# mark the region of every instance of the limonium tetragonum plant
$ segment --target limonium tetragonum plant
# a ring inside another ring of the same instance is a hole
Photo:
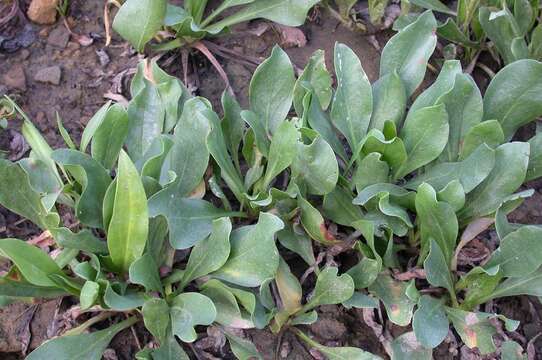
[[[412,101],[412,96],[424,78],[427,64],[436,44],[436,20],[429,11],[394,36],[383,49],[379,79],[371,85],[354,51],[342,44],[336,44],[334,56],[336,87],[325,64],[323,51],[316,51],[297,80],[289,57],[277,46],[255,72],[250,84],[249,109],[243,110],[231,95],[223,93],[221,119],[205,98],[191,96],[180,81],[161,70],[155,62],[141,63],[131,85],[132,98],[127,108],[107,102],[88,123],[77,148],[63,131],[68,148],[52,150],[26,116],[22,131],[31,148],[30,156],[15,163],[0,159],[0,178],[5,185],[0,190],[0,204],[34,223],[54,239],[56,258],[20,239],[0,239],[0,253],[14,264],[0,281],[0,295],[12,298],[75,296],[83,312],[97,315],[62,336],[50,339],[29,355],[29,359],[99,359],[115,334],[141,320],[158,345],[138,352],[137,359],[187,359],[183,344],[195,342],[204,326],[215,326],[224,334],[234,355],[241,359],[263,358],[256,346],[234,329],[268,328],[272,333],[294,332],[304,344],[331,359],[380,359],[360,347],[328,347],[311,338],[305,326],[318,321],[318,306],[330,304],[367,311],[384,306],[385,320],[406,329],[403,335],[382,344],[393,360],[414,356],[427,360],[453,329],[464,344],[485,354],[497,351],[492,338],[501,320],[507,331],[514,331],[519,323],[492,312],[484,312],[484,304],[491,300],[524,294],[542,296],[542,227],[510,223],[507,217],[533,190],[518,191],[524,182],[541,176],[542,136],[536,135],[527,142],[511,141],[516,130],[542,114],[542,63],[525,59],[506,66],[493,79],[483,95],[458,61],[446,61],[434,83]],[[483,260],[468,265],[460,261],[461,251],[477,234],[494,223],[499,246]],[[86,334],[87,328],[117,312],[126,312],[127,318],[108,328]],[[78,223],[68,227],[61,223],[59,214],[72,211]],[[508,340],[500,351],[521,355],[521,346]],[[11,109],[22,114],[14,103],[6,100]],[[348,254],[354,265],[340,261]]]

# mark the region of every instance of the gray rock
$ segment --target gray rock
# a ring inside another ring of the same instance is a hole
[[[60,84],[61,76],[61,68],[58,66],[51,66],[49,67],[43,68],[38,71],[34,76],[34,80],[38,82],[51,84],[55,85],[59,85]]]
[[[62,49],[66,47],[68,43],[70,38],[70,34],[64,26],[58,26],[50,32],[49,37],[48,35],[47,43],[52,46]]]

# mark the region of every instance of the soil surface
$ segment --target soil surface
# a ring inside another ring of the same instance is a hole
[[[106,48],[102,0],[72,0],[68,19],[49,26],[42,26],[31,23],[24,16],[29,1],[20,1],[20,17],[0,30],[0,95],[8,94],[16,100],[53,147],[65,146],[56,125],[58,115],[72,138],[77,142],[88,120],[106,100],[128,98],[129,82],[140,58],[129,46],[114,35],[111,45]],[[227,57],[218,57],[241,104],[247,107],[249,82],[255,67],[242,60],[248,58],[260,61],[270,54],[272,47],[278,43],[284,47],[297,69],[302,69],[313,52],[318,49],[326,50],[328,69],[332,69],[333,48],[336,41],[345,43],[357,53],[370,80],[375,81],[378,76],[380,52],[377,47],[384,45],[391,33],[385,32],[372,37],[365,37],[347,30],[326,14],[317,10],[311,12],[311,20],[297,32],[283,36],[284,29],[259,21],[239,26],[228,36],[211,40],[215,44],[244,56],[231,54]],[[84,321],[89,315],[76,316],[69,299],[13,304],[0,308],[0,359],[19,359],[44,341],[60,333],[62,329]],[[347,310],[333,305],[320,308],[319,321],[307,329],[320,343],[331,346],[356,346],[387,358],[382,342],[375,334],[375,328],[368,325],[368,317],[381,322],[383,313],[364,314],[361,310]],[[508,335],[525,346],[541,332],[540,304],[535,298],[520,297],[502,300],[486,305],[486,311],[498,312],[523,323],[516,334]],[[186,80],[193,93],[208,98],[220,113],[220,97],[225,88],[224,81],[204,57],[195,53],[190,56]],[[266,359],[312,359],[320,356],[305,347],[292,333],[282,334],[280,345],[269,331],[251,330],[243,335],[251,338]],[[133,359],[136,352],[153,339],[139,323],[132,329],[125,330],[114,339],[103,358],[109,359]],[[198,358],[232,358],[231,352],[221,342],[211,326],[198,342],[185,349]],[[39,230],[0,206],[0,237],[14,237],[28,239],[39,235]],[[20,124],[13,120],[5,131],[0,130],[0,148],[13,162],[24,156],[29,149],[19,132]],[[542,223],[542,181],[529,184],[537,192],[511,215],[511,220],[523,223]],[[478,354],[458,345],[456,334],[450,333],[448,338],[434,353],[437,359],[481,359]],[[180,51],[162,55],[158,62],[171,74],[185,80]],[[385,322],[384,334],[399,335],[407,330]],[[542,337],[531,345],[538,355],[542,352]],[[475,77],[484,88],[488,81],[482,76]],[[529,137],[533,129],[525,129],[521,136]],[[490,231],[479,238],[495,236]],[[428,71],[428,79],[434,77]],[[0,271],[4,268],[0,260]]]

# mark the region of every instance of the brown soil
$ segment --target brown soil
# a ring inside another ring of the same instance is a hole
[[[89,119],[104,102],[105,93],[122,93],[126,98],[131,73],[139,59],[126,44],[115,37],[111,45],[105,48],[102,0],[72,0],[69,23],[74,33],[86,36],[94,40],[90,46],[84,46],[70,35],[61,20],[51,26],[39,26],[28,22],[22,18],[0,32],[0,96],[7,92],[20,104],[53,147],[64,146],[56,126],[56,112],[60,115],[68,132],[77,143]],[[30,351],[57,333],[56,323],[61,320],[67,307],[56,300],[30,304],[13,304],[0,309],[0,359],[21,358],[26,347]],[[296,67],[301,69],[316,49],[325,49],[328,60],[328,68],[332,69],[333,48],[336,41],[345,43],[357,53],[370,80],[374,82],[378,78],[379,52],[365,37],[348,31],[324,14],[301,28],[308,40],[305,47],[286,49]],[[321,343],[331,346],[356,346],[386,357],[382,344],[363,320],[362,312],[328,305],[319,310],[319,322],[307,328]],[[282,42],[279,33],[271,27],[261,36],[251,34],[263,24],[258,22],[237,27],[229,36],[213,40],[218,44],[246,55],[262,59],[268,55],[275,44]],[[280,358],[297,359],[313,359],[308,349],[291,333],[283,334],[280,347],[276,342],[277,337],[266,331],[252,330],[247,332],[266,359],[274,359],[278,349]],[[195,93],[210,99],[216,110],[220,111],[219,100],[224,88],[223,80],[204,58],[197,54],[192,58],[188,81]],[[542,325],[537,315],[540,304],[525,297],[511,300],[504,300],[494,304],[494,310],[522,321],[521,333],[528,341],[541,331]],[[145,346],[152,338],[139,324],[134,333],[129,329],[118,335],[111,344],[107,358],[133,359],[139,345]],[[228,76],[234,91],[243,106],[248,106],[248,86],[254,68],[242,64],[234,59],[219,58]],[[0,206],[0,237],[17,237],[26,239],[36,235],[38,230],[26,222],[18,222],[19,218]],[[18,122],[11,122],[7,131],[0,130],[0,150],[5,150],[13,161],[19,159],[27,149],[21,141]],[[542,223],[542,194],[538,191],[514,214],[514,221],[526,223]],[[183,78],[179,52],[162,56],[161,61],[170,74]],[[481,357],[455,349],[451,340],[435,351],[437,358],[460,358],[459,353],[470,359]],[[40,82],[43,72],[54,82],[54,71],[50,67],[60,67],[61,73],[59,85]],[[223,349],[209,352],[218,358],[231,358],[231,353]],[[388,32],[376,35],[377,41],[382,47],[389,36]],[[196,342],[192,348],[205,358],[209,351],[203,353]],[[389,326],[393,336],[406,331]],[[20,1],[23,11],[27,6],[29,1]],[[541,183],[532,183],[533,187],[539,190]],[[542,348],[542,341],[538,341],[535,347]]]

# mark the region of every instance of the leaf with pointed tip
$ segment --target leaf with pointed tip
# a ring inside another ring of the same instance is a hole
[[[483,300],[483,302],[502,297],[507,297],[512,296],[523,295],[542,296],[542,267],[537,270],[523,277],[515,278],[508,278],[496,287],[492,294]]]
[[[525,181],[528,181],[536,179],[542,176],[542,133],[539,133],[533,137],[529,140],[530,150],[530,154],[528,167]]]
[[[275,278],[275,282],[278,290],[283,308],[285,310],[290,314],[296,313],[301,307],[302,292],[301,285],[296,277],[291,271],[287,263],[281,257]]]
[[[98,298],[99,294],[100,288],[99,284],[93,281],[86,281],[81,290],[79,298],[81,310],[86,310],[93,306],[96,302]]]
[[[373,102],[371,85],[363,69],[360,61],[356,54],[347,46],[336,42],[334,59],[337,82],[337,88],[333,100],[331,111],[331,119],[333,124],[346,138],[353,153],[357,154],[368,129],[372,111]]]
[[[221,125],[226,144],[235,164],[239,169],[239,159],[238,157],[239,147],[245,133],[246,127],[245,122],[241,116],[241,107],[235,98],[226,91],[224,91],[222,95],[221,100],[224,116]]]
[[[413,93],[423,80],[429,58],[433,52],[437,42],[436,31],[437,24],[433,15],[430,11],[426,11],[415,21],[393,36],[388,42],[382,51],[380,66],[380,77],[396,71],[404,83],[408,98]]]
[[[465,344],[470,348],[478,348],[481,354],[488,354],[496,350],[492,337],[497,331],[494,325],[489,320],[492,314],[479,313],[469,312],[458,309],[446,308],[447,314],[455,329]]]
[[[349,309],[353,308],[370,309],[378,308],[379,304],[378,299],[360,292],[354,292],[353,296],[349,299],[343,302],[342,304],[345,308]]]
[[[449,330],[449,324],[442,301],[431,297],[427,295],[422,295],[418,302],[418,308],[414,314],[412,324],[416,338],[420,343],[423,346],[427,348],[436,348],[446,337]]]
[[[372,293],[383,302],[390,321],[399,326],[406,326],[410,323],[415,303],[406,296],[407,283],[396,281],[390,276],[385,274],[380,274],[374,283],[369,287],[369,291]]]
[[[182,341],[191,343],[195,341],[197,337],[194,327],[198,325],[209,325],[216,319],[216,309],[212,301],[207,297],[198,293],[189,292],[178,295],[171,300],[170,314],[171,318],[173,334],[179,337]]]
[[[274,179],[284,170],[290,166],[296,155],[298,147],[298,140],[300,135],[294,123],[289,121],[283,121],[277,128],[271,140],[268,157],[268,162],[265,174],[263,178],[263,182],[262,189],[266,190]]]
[[[109,101],[101,107],[91,118],[88,122],[81,136],[80,149],[81,152],[85,152],[87,147],[91,142],[94,135],[103,121],[108,110],[111,105],[111,101]]]
[[[390,139],[386,139],[383,133],[377,130],[371,130],[368,135],[362,148],[362,154],[367,155],[373,153],[379,153],[382,155],[381,160],[385,161],[389,166],[390,168],[396,170],[407,160],[407,154],[404,143],[400,138],[394,137]]]
[[[57,287],[46,287],[38,285],[34,285],[30,283],[22,281],[15,281],[5,277],[0,278],[0,296],[4,296],[10,298],[32,297],[39,298],[56,298],[68,295],[67,291],[64,290]]]
[[[298,205],[300,212],[301,223],[306,232],[313,240],[326,245],[331,245],[337,242],[333,235],[327,229],[324,218],[318,210],[308,201],[299,195],[298,196]]]
[[[112,169],[117,160],[120,151],[123,145],[128,132],[129,121],[127,111],[119,104],[113,104],[107,111],[103,120],[92,138],[91,149],[92,158],[98,161],[105,169]]]
[[[335,304],[341,303],[351,298],[354,292],[354,283],[351,277],[345,273],[338,276],[338,268],[334,267],[328,267],[321,271],[317,278],[315,288],[312,296],[303,308],[305,312],[315,308],[320,305]]]
[[[254,321],[254,315],[256,307],[256,296],[251,292],[228,286],[216,279],[211,279],[200,286],[201,293],[210,298],[213,302],[217,311],[216,322],[223,325],[234,328],[252,328],[255,326]]]
[[[372,85],[373,101],[373,110],[369,128],[383,131],[385,121],[391,121],[398,126],[401,124],[406,109],[407,97],[405,86],[396,71],[384,75],[380,78]]]
[[[424,268],[426,272],[427,280],[430,284],[434,286],[446,288],[455,302],[456,297],[452,275],[449,269],[448,263],[444,253],[442,252],[441,248],[435,240],[431,238],[429,255],[427,257],[424,262]]]
[[[254,287],[261,285],[266,280],[275,276],[279,263],[279,255],[275,243],[275,233],[284,227],[284,223],[276,216],[269,213],[262,212],[259,216],[258,223],[236,229],[231,235],[231,248],[230,255],[226,263],[218,270],[212,274],[213,276],[241,286]]]
[[[261,360],[263,358],[256,348],[253,343],[246,339],[237,336],[230,332],[226,331],[224,333],[230,345],[230,347],[235,356],[240,360],[252,360],[256,359]]]
[[[75,233],[71,232],[68,228],[55,228],[49,230],[54,239],[57,244],[65,248],[71,249],[75,249],[98,254],[107,254],[108,252],[107,243],[95,237],[92,232],[86,229]]]
[[[325,216],[334,222],[346,226],[350,226],[353,222],[362,218],[363,214],[360,207],[353,204],[353,198],[350,192],[343,188],[338,186],[331,192],[324,196],[323,209]]]
[[[302,73],[297,80],[294,87],[294,95],[293,102],[296,113],[299,117],[303,116],[304,111],[303,106],[303,102],[304,98],[308,92],[312,92],[315,95],[321,110],[326,110],[331,102],[332,94],[332,79],[326,67],[325,58],[325,54],[323,50],[316,50],[312,55],[308,63]]]
[[[115,311],[127,311],[139,308],[144,305],[145,300],[145,295],[141,292],[130,291],[125,291],[121,294],[118,293],[122,290],[124,284],[114,283],[116,284],[107,283],[103,298],[105,304],[111,309]]]
[[[327,359],[332,360],[383,360],[378,356],[370,353],[358,348],[352,347],[330,347],[322,345],[313,340],[309,337],[300,331],[296,329],[295,332],[304,342],[312,348],[323,354]]]

